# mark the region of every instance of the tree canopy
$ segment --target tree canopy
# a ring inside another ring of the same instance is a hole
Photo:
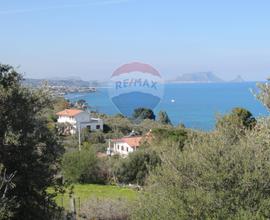
[[[133,114],[132,118],[133,116],[133,119],[141,120],[148,119],[155,120],[156,117],[153,111],[153,110],[146,108],[138,108],[134,110]]]
[[[59,159],[63,151],[56,134],[48,128],[48,122],[47,118],[43,116],[48,106],[51,106],[51,101],[41,90],[35,91],[26,88],[21,85],[21,75],[16,72],[15,69],[7,65],[0,65],[0,158],[0,163],[8,174],[17,172],[13,180],[15,187],[6,193],[6,198],[13,201],[10,207],[14,219],[49,219],[52,214],[52,209],[55,205],[52,199],[52,196],[47,193],[47,187],[54,183],[54,177],[58,171]]]

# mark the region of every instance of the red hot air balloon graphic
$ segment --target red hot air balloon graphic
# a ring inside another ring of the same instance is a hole
[[[153,110],[160,102],[163,96],[163,81],[161,76],[159,72],[153,67],[151,65],[137,62],[127,64],[123,65],[114,71],[111,77],[111,83],[109,92],[111,100],[121,113],[126,116],[131,116],[135,108],[149,108]]]

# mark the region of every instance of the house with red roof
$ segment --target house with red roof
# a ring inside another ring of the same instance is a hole
[[[150,130],[146,135],[142,136],[135,136],[131,135],[126,137],[115,139],[110,139],[109,141],[109,145],[107,149],[107,155],[111,155],[109,156],[115,155],[119,155],[125,157],[130,153],[131,153],[139,149],[142,144],[150,140],[151,136],[150,134],[151,132]]]
[[[59,117],[58,118],[57,122],[61,124],[68,125],[70,129],[69,129],[70,134],[75,134],[80,128],[80,130],[85,128],[89,129],[89,131],[103,130],[103,120],[99,118],[91,118],[91,117],[90,113],[82,110],[76,109],[66,109],[62,111],[61,111],[55,114]]]

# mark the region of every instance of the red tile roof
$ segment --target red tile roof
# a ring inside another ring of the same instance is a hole
[[[112,139],[113,142],[122,142],[126,143],[131,147],[136,148],[134,147],[139,147],[140,145],[140,144],[142,137],[140,136],[138,137],[126,137],[118,139]]]
[[[66,109],[57,113],[56,114],[56,115],[61,116],[66,116],[73,117],[83,112],[82,110],[76,109]]]
[[[151,130],[144,135],[145,136],[125,137],[117,139],[113,139],[110,141],[115,142],[122,142],[127,143],[130,147],[135,148],[141,147],[140,146],[141,144],[145,142],[151,142],[152,138],[152,130]]]

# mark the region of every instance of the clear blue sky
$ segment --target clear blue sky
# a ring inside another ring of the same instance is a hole
[[[0,0],[0,62],[20,66],[19,70],[29,77],[37,78],[63,76],[78,76],[84,79],[107,79],[115,68],[124,63],[134,61],[139,61],[151,64],[159,70],[166,79],[184,73],[203,71],[212,71],[224,79],[230,79],[239,74],[248,80],[262,80],[270,76],[270,0],[146,0],[30,0]]]

